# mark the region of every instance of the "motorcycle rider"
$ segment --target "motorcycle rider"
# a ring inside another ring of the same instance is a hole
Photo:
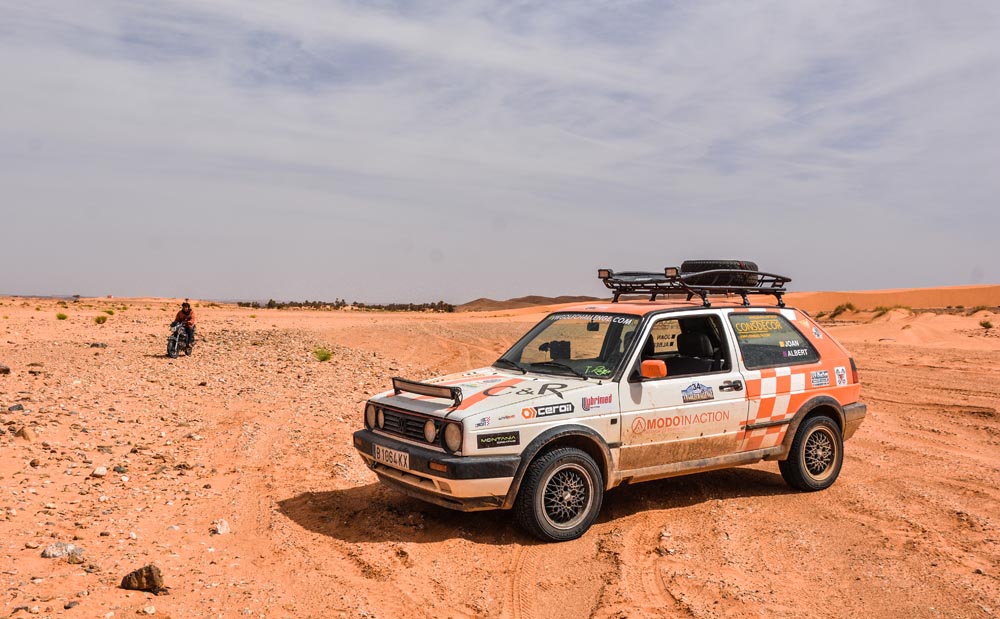
[[[185,301],[176,315],[174,321],[171,326],[182,323],[186,332],[188,340],[187,349],[190,350],[194,343],[195,331],[195,317],[189,301]]]

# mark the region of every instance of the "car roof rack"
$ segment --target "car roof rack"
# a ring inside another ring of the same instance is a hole
[[[618,302],[622,294],[649,294],[652,302],[661,294],[687,294],[687,301],[696,296],[700,297],[704,307],[711,307],[708,295],[740,294],[744,306],[750,306],[749,295],[767,295],[776,297],[778,307],[785,307],[783,295],[786,291],[785,285],[791,281],[789,277],[758,271],[727,269],[708,270],[681,274],[678,267],[666,267],[663,272],[647,272],[633,271],[617,273],[610,269],[598,269],[598,276],[607,288],[614,292],[613,302]]]

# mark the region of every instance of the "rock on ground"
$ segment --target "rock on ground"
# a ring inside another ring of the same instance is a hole
[[[44,558],[58,558],[74,556],[78,557],[82,557],[84,550],[83,548],[70,543],[60,542],[56,542],[46,547],[43,551],[41,556]]]
[[[121,583],[121,588],[131,590],[145,591],[154,593],[158,593],[166,590],[161,571],[156,565],[147,565],[132,572],[125,576]]]

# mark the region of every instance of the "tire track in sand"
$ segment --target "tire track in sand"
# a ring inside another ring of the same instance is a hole
[[[639,611],[641,617],[696,617],[693,609],[673,593],[664,578],[663,568],[659,563],[660,556],[656,551],[648,549],[659,547],[659,538],[657,533],[642,534],[656,527],[647,526],[649,518],[640,517],[644,522],[637,522],[628,527],[622,542],[622,583],[626,599],[625,603]]]
[[[508,581],[507,588],[507,600],[510,613],[504,615],[516,619],[533,619],[535,606],[534,593],[535,587],[536,553],[533,547],[519,546],[515,552],[511,567],[511,576]]]

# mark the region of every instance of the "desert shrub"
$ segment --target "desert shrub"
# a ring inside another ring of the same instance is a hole
[[[838,305],[829,315],[829,319],[833,319],[840,315],[846,311],[857,311],[857,309],[852,303],[848,302],[843,304]]]
[[[827,315],[827,312],[823,311],[821,311],[815,315],[815,318],[818,319],[822,318]]]
[[[104,312],[110,316],[110,315],[114,315],[114,313],[115,313],[113,309],[105,309]]]
[[[107,316],[97,316],[94,318],[94,322],[99,325],[104,324],[107,320]]]
[[[328,361],[332,357],[332,353],[328,349],[320,347],[322,348],[317,348],[312,352],[318,361],[323,362]]]
[[[58,320],[65,320],[69,317],[66,314],[62,313],[58,313],[57,312],[56,317]]]
[[[875,314],[873,318],[877,318],[882,316],[894,309],[903,309],[909,311],[913,311],[909,306],[897,305],[892,306],[880,306],[875,308]]]
[[[251,318],[255,318],[258,316],[255,314],[250,314],[249,317]]]
[[[988,320],[983,320],[979,323],[984,329],[988,330],[992,328],[993,327],[992,323]]]
[[[981,305],[968,310],[967,315],[973,315],[978,312],[981,311],[988,310],[991,308],[990,307],[983,305]]]

